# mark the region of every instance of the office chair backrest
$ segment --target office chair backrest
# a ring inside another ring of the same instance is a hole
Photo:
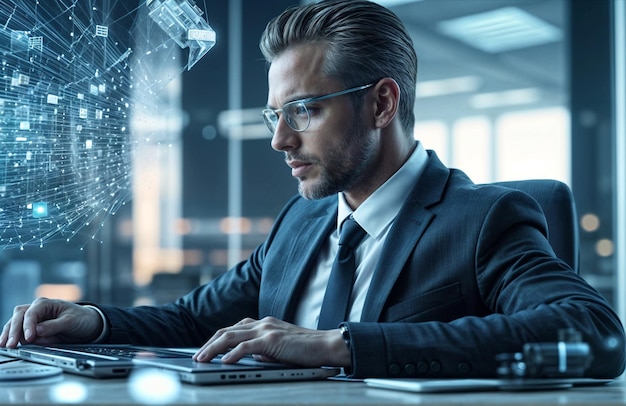
[[[527,180],[496,182],[494,184],[521,190],[529,194],[539,203],[543,210],[548,223],[548,239],[557,256],[569,264],[575,272],[579,273],[579,245],[578,222],[574,198],[570,189],[566,184],[556,180],[539,179],[535,180]]]

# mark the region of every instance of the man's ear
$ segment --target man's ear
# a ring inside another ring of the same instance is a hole
[[[375,100],[375,105],[374,120],[376,128],[383,128],[389,125],[396,115],[397,114],[400,98],[400,89],[396,81],[391,78],[387,77],[378,81],[374,88]]]

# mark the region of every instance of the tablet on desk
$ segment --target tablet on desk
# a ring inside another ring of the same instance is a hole
[[[364,381],[370,387],[385,389],[406,391],[420,393],[445,393],[460,392],[483,391],[520,391],[566,389],[576,386],[584,386],[603,385],[614,381],[610,379],[569,378],[521,379],[399,379],[371,378]]]
[[[0,388],[4,382],[12,383],[16,381],[31,381],[37,379],[50,377],[60,375],[62,372],[61,368],[36,364],[14,358],[7,357],[0,355]]]
[[[396,379],[374,378],[365,379],[365,383],[371,387],[422,393],[453,392],[481,391],[490,390],[498,390],[499,386],[498,380],[494,379]]]

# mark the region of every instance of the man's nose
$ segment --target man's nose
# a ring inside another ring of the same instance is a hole
[[[299,133],[292,129],[287,123],[281,114],[276,124],[276,128],[272,137],[271,144],[272,148],[277,151],[285,151],[292,150],[298,147],[299,143]]]

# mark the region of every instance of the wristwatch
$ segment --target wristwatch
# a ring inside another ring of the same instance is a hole
[[[339,326],[339,330],[342,337],[349,351],[351,351],[351,341],[350,332],[347,324],[343,323]]]

